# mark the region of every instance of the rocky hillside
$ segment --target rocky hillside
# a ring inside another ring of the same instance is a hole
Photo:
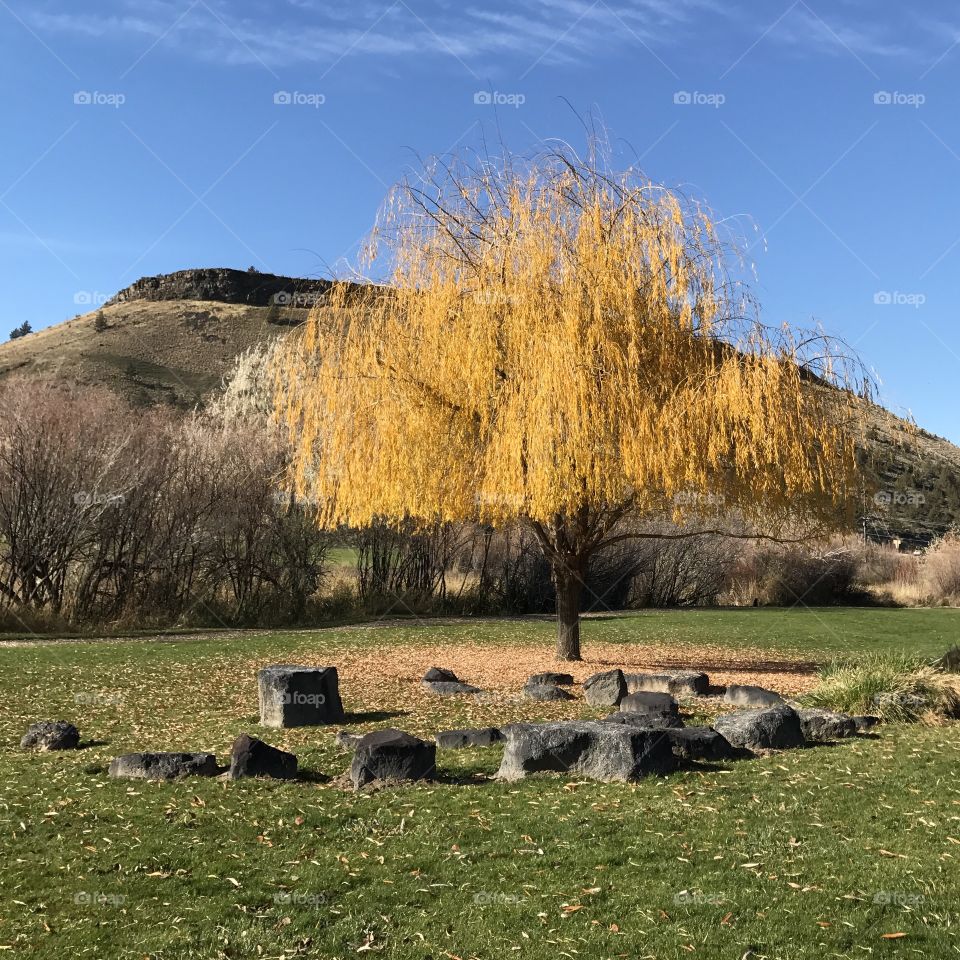
[[[140,404],[166,403],[185,409],[194,408],[219,387],[238,353],[267,338],[284,335],[291,327],[305,321],[310,307],[322,304],[331,282],[299,279],[247,271],[217,268],[185,271],[140,280],[120,292],[100,309],[15,340],[0,344],[0,379],[16,373],[51,374],[107,387]],[[900,539],[904,548],[922,546],[960,520],[960,448],[911,425],[878,406],[867,410],[868,431],[861,459],[870,492],[863,496],[861,525],[873,539]]]

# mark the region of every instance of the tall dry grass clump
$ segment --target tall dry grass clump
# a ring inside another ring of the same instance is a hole
[[[916,657],[877,655],[832,661],[821,668],[817,687],[802,698],[805,705],[837,710],[855,715],[873,714],[888,722],[912,722],[920,720],[933,723],[960,716],[960,697],[955,680]]]

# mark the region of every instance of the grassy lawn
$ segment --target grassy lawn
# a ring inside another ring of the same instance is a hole
[[[351,730],[393,725],[424,735],[448,726],[593,714],[585,704],[529,704],[508,696],[485,704],[427,699],[417,688],[406,650],[469,648],[492,661],[491,675],[523,645],[543,644],[543,667],[550,666],[551,623],[527,620],[201,636],[180,640],[45,644],[0,648],[0,764],[0,951],[23,957],[225,958],[344,957],[373,953],[402,958],[670,958],[944,957],[960,955],[960,727],[883,727],[880,736],[677,774],[627,787],[548,777],[507,785],[489,779],[499,764],[499,748],[440,753],[441,782],[367,794],[347,793],[331,782],[350,764],[327,728],[264,732],[257,725],[255,669],[286,660],[339,664]],[[960,635],[960,612],[948,610],[747,611],[647,613],[590,621],[585,628],[585,653],[592,642],[630,654],[653,645],[695,665],[704,645],[767,661],[817,660],[869,651],[939,654]],[[154,749],[212,750],[223,760],[241,729],[298,753],[305,778],[297,782],[194,780],[163,784],[109,780],[105,765],[120,752]],[[62,717],[77,722],[89,747],[73,753],[25,755],[16,746],[29,721]]]

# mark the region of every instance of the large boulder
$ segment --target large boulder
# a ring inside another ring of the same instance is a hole
[[[530,676],[527,681],[527,685],[542,684],[551,684],[557,686],[568,686],[574,684],[574,679],[571,674],[555,672],[542,672]]]
[[[616,712],[604,718],[601,722],[635,727],[645,729],[668,729],[681,728],[685,725],[678,714],[666,713],[652,713],[644,714],[628,712]]]
[[[670,694],[643,691],[625,696],[620,702],[619,711],[623,714],[638,718],[638,725],[647,725],[659,728],[676,727],[683,727],[679,714],[677,702]]]
[[[504,755],[497,777],[507,780],[516,780],[538,772],[556,772],[584,776],[603,781],[633,781],[647,775],[666,773],[676,768],[676,760],[668,740],[658,731],[595,721],[571,721],[541,724],[511,724],[502,729],[506,739]]]
[[[534,683],[528,682],[523,689],[523,694],[526,699],[537,701],[550,701],[565,700],[567,701],[575,699],[569,692],[556,685],[548,683]]]
[[[620,701],[619,710],[625,713],[650,714],[660,714],[667,713],[678,714],[678,703],[671,694],[664,693],[640,691],[626,696]]]
[[[337,668],[333,667],[309,667],[294,665],[276,665],[261,670],[258,674],[260,721],[264,726],[279,728],[322,725],[342,722],[345,716],[339,692]]]
[[[628,693],[643,692],[642,691],[668,693],[676,697],[706,696],[709,689],[709,678],[706,673],[688,670],[651,673],[637,673],[625,674]]]
[[[726,703],[747,708],[764,708],[784,705],[786,701],[777,693],[758,686],[744,685],[729,685],[726,690],[724,697]]]
[[[152,780],[170,780],[190,776],[201,776],[208,777],[217,776],[220,772],[214,755],[209,753],[150,752],[151,753],[134,753],[120,756],[113,759],[108,770],[109,776],[117,778],[128,778]]]
[[[230,777],[234,779],[244,777],[269,777],[279,779],[294,779],[297,774],[298,761],[295,755],[273,747],[260,740],[243,732],[234,742],[231,753]]]
[[[49,751],[76,749],[79,745],[80,733],[77,727],[71,723],[61,720],[55,721],[43,721],[31,724],[28,728],[20,743],[21,748],[30,750]]]
[[[811,742],[826,742],[853,736],[858,732],[857,724],[854,718],[846,714],[818,708],[807,708],[797,711],[805,739]]]
[[[626,694],[626,684],[623,672],[618,669],[595,674],[585,680],[583,686],[585,698],[591,706],[617,707],[620,701]]]
[[[402,781],[413,781],[432,778],[436,770],[436,745],[395,729],[384,729],[365,735],[356,746],[350,772],[351,781],[356,790],[370,783],[386,783]]]
[[[504,737],[499,728],[492,727],[487,728],[450,730],[438,732],[435,737],[438,748],[443,749],[460,749],[470,747],[486,747],[503,741]]]
[[[670,729],[665,731],[665,735],[669,739],[674,755],[679,759],[691,761],[703,761],[712,762],[733,759],[741,753],[733,747],[722,734],[708,727],[697,726],[680,729]]]
[[[786,749],[803,746],[804,738],[799,716],[790,706],[784,705],[763,709],[738,711],[719,717],[712,726],[734,747],[752,751],[763,749]]]

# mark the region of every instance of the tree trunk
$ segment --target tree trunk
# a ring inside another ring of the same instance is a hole
[[[557,565],[554,569],[558,629],[556,657],[561,661],[581,661],[580,634],[580,612],[583,587],[583,578],[579,569],[571,569],[566,566]]]

